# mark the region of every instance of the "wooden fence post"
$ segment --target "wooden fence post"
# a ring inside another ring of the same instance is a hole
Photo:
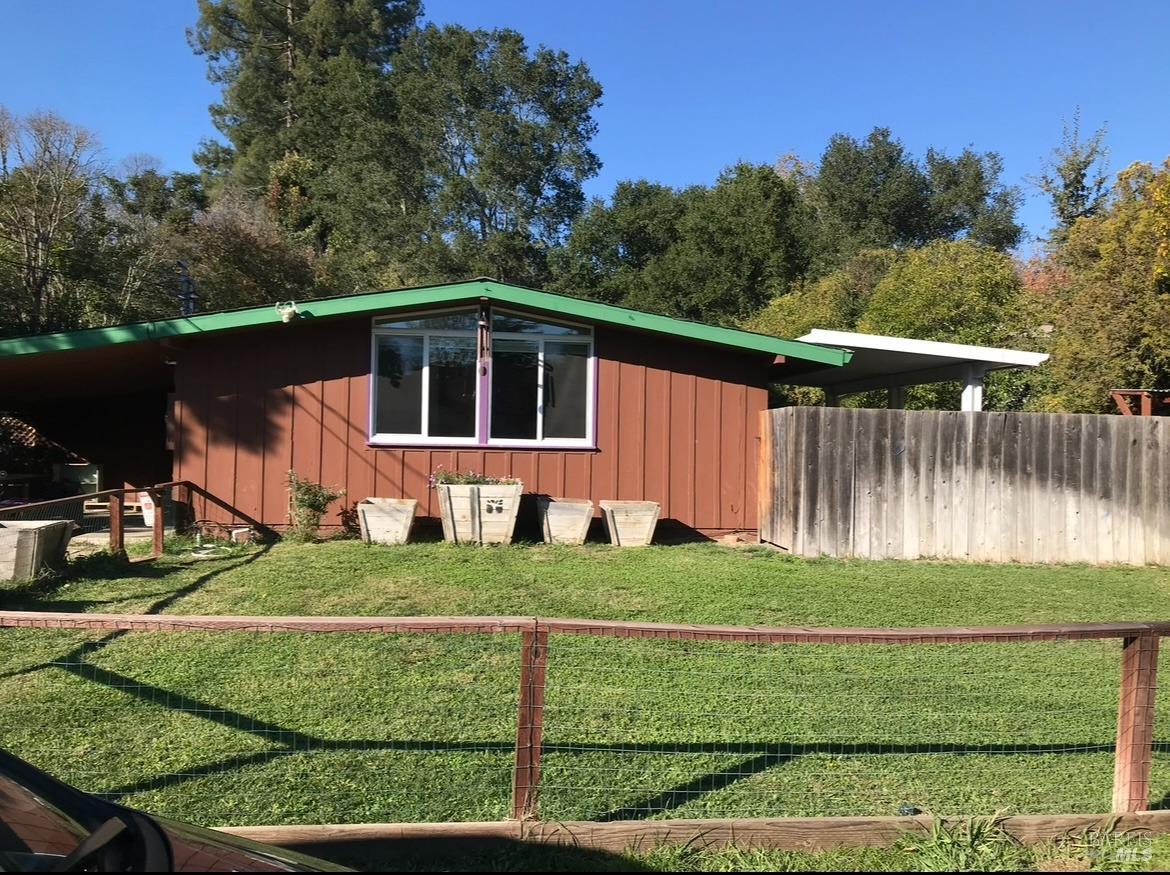
[[[160,558],[164,552],[165,525],[164,492],[160,491],[149,491],[148,493],[154,505],[152,525],[152,558]]]
[[[124,510],[123,505],[124,495],[120,493],[109,495],[109,506],[110,526],[109,547],[112,554],[120,554],[124,552]]]
[[[534,621],[533,628],[522,633],[519,703],[515,752],[513,796],[513,818],[519,820],[532,820],[538,817],[540,775],[542,749],[543,721],[548,653],[548,631]]]
[[[1160,640],[1158,634],[1141,634],[1123,639],[1122,666],[1112,811],[1119,814],[1148,810],[1155,710],[1157,658]]]

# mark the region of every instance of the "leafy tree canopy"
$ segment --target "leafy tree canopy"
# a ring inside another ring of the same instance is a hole
[[[900,256],[878,283],[858,323],[859,330],[871,333],[980,345],[994,345],[1005,340],[1006,314],[1019,292],[1020,282],[1012,258],[989,247],[968,241],[936,241]]]
[[[1014,219],[1020,196],[1017,189],[1001,184],[1002,160],[995,152],[979,153],[967,148],[954,159],[939,151],[929,149],[924,163],[914,159],[886,128],[875,128],[862,142],[843,133],[832,136],[814,175],[804,175],[804,186],[815,214],[817,264],[820,270],[831,270],[865,248],[915,247],[936,239],[969,239],[1004,251],[1016,245],[1023,231]]]
[[[1079,110],[1071,121],[1064,124],[1061,144],[1056,148],[1041,174],[1032,182],[1049,197],[1057,224],[1052,233],[1053,242],[1058,244],[1066,240],[1070,230],[1078,219],[1093,217],[1107,201],[1109,193],[1108,178],[1104,167],[1107,153],[1104,143],[1105,129],[1101,128],[1087,139],[1081,138]]]
[[[485,31],[428,25],[405,40],[389,78],[400,107],[402,129],[410,131],[421,162],[420,236],[414,257],[422,263],[422,272],[443,277],[483,274],[510,281],[541,282],[546,279],[548,250],[559,245],[585,204],[582,183],[596,174],[601,164],[589,145],[597,129],[593,116],[602,92],[584,63],[572,61],[567,54],[542,47],[530,52],[521,34],[508,30]]]
[[[674,316],[712,322],[730,322],[750,316],[774,296],[783,293],[807,268],[807,217],[797,185],[766,166],[739,164],[722,173],[714,186],[675,190],[645,182],[621,183],[611,203],[595,202],[574,228],[563,252],[554,263],[558,274],[554,286],[562,291],[591,296],[595,288],[603,300]]]
[[[1054,253],[1049,285],[1032,303],[1053,324],[1051,381],[1043,401],[1045,408],[1089,412],[1106,412],[1112,409],[1109,388],[1170,388],[1170,160],[1157,169],[1148,164],[1136,163],[1119,174],[1112,196],[1093,216],[1078,218]]]

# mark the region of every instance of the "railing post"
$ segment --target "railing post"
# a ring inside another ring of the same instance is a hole
[[[193,522],[193,493],[189,483],[182,483],[172,492],[173,524],[176,533],[186,534]]]
[[[159,558],[164,554],[165,520],[163,492],[159,491],[147,491],[154,505],[152,525],[152,558]]]
[[[534,621],[533,628],[522,633],[519,701],[515,752],[512,818],[519,820],[533,820],[539,817],[539,793],[543,728],[543,711],[545,698],[548,652],[548,630],[541,628],[538,621]]]
[[[109,496],[110,535],[109,540],[110,553],[120,554],[124,552],[124,522],[123,493],[117,493]]]
[[[1112,811],[1117,814],[1146,811],[1149,803],[1155,709],[1157,660],[1160,638],[1155,634],[1140,634],[1123,639],[1123,649]]]

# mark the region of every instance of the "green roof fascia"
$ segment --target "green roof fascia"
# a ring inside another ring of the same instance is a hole
[[[492,281],[476,281],[296,302],[299,318],[312,319],[427,306],[484,297],[497,302],[595,322],[820,363],[835,367],[849,362],[852,352],[743,331],[697,323]],[[281,323],[281,316],[272,304],[245,309],[110,327],[0,340],[0,358],[181,337]]]

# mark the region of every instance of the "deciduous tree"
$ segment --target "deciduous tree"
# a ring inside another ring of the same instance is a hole
[[[1091,216],[1078,218],[1052,256],[1061,271],[1042,303],[1054,328],[1052,338],[1051,382],[1042,403],[1048,409],[1104,413],[1114,408],[1107,390],[1114,388],[1170,388],[1170,280],[1165,259],[1170,250],[1170,225],[1167,221],[1167,206],[1170,202],[1170,160],[1158,168],[1140,162],[1119,173],[1111,198]]]
[[[18,331],[32,333],[73,324],[77,319],[66,300],[72,289],[62,281],[58,260],[68,252],[80,222],[91,203],[97,179],[96,142],[92,134],[51,113],[36,113],[20,118],[0,107],[0,258],[4,261],[10,284],[2,296],[3,320]]]

